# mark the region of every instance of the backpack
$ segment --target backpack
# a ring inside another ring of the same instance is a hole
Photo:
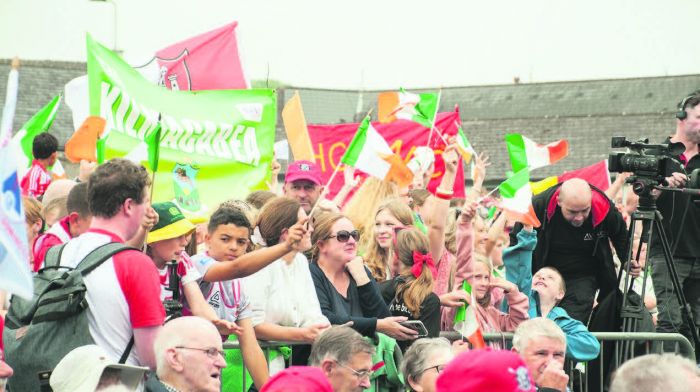
[[[50,248],[45,257],[45,266],[33,277],[34,295],[30,301],[13,295],[9,310],[6,316],[3,337],[6,361],[14,370],[14,375],[7,381],[11,391],[39,391],[48,381],[48,376],[62,358],[75,348],[94,343],[89,330],[87,311],[88,305],[86,296],[87,290],[83,278],[115,254],[132,248],[124,244],[113,242],[101,246],[93,250],[74,268],[59,265],[62,252],[66,244]],[[133,336],[119,362],[124,364],[133,345]]]

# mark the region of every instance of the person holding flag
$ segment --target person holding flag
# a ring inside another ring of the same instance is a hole
[[[506,332],[513,331],[523,321],[528,319],[528,297],[521,292],[515,284],[504,279],[493,276],[493,268],[486,257],[474,257],[470,233],[472,229],[471,220],[474,215],[474,205],[470,204],[464,208],[458,224],[457,235],[457,260],[467,260],[464,270],[466,271],[462,286],[470,295],[465,307],[466,312],[458,312],[455,318],[455,328],[467,338],[471,338],[474,332],[478,335],[480,331],[489,332]],[[502,312],[493,305],[492,298],[493,289],[502,289],[509,307],[508,313]],[[464,319],[465,315],[473,312],[473,318]],[[468,329],[470,333],[465,332]]]

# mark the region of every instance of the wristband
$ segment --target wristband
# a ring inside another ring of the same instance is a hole
[[[438,191],[435,194],[436,197],[443,200],[448,200],[448,201],[452,199],[452,194],[448,194],[442,193]]]

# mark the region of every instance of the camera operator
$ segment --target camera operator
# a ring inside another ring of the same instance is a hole
[[[700,206],[692,201],[693,196],[676,192],[655,191],[651,192],[657,199],[657,207],[663,216],[662,224],[667,235],[678,277],[697,324],[700,319]],[[700,143],[700,89],[679,102],[675,134],[667,139],[666,142],[681,142],[685,147],[685,152],[676,158],[683,166],[673,163],[677,166],[672,176],[666,178],[669,187],[687,187],[688,175],[695,169],[700,168],[700,156],[698,156],[698,143]],[[657,328],[657,332],[681,332],[692,341],[688,327],[682,320],[678,301],[674,294],[669,271],[666,265],[660,240],[656,231],[654,231],[649,252],[649,259],[652,266],[652,277],[659,310]]]

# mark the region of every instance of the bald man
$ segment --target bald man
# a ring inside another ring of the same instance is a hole
[[[600,298],[604,297],[616,288],[616,276],[611,241],[618,255],[626,255],[627,243],[627,232],[626,225],[621,214],[603,192],[581,179],[572,179],[554,186],[532,198],[532,204],[542,226],[537,229],[537,245],[533,253],[533,273],[546,266],[557,268],[565,280],[566,294],[559,304],[573,318],[586,324],[591,312],[596,291],[600,289]],[[523,227],[518,222],[510,233],[512,246],[517,243],[517,234]],[[639,268],[634,264],[633,274],[639,274]]]

